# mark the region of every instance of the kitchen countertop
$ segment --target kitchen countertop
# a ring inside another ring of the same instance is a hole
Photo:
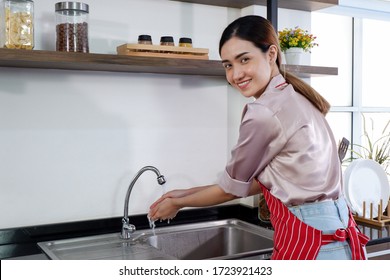
[[[47,225],[10,229],[0,230],[0,259],[25,259],[34,260],[47,259],[38,246],[37,242],[56,240],[102,234],[120,232],[121,228],[121,222],[122,216],[113,218]],[[257,217],[257,208],[253,208],[238,204],[234,205],[220,206],[207,208],[183,210],[179,212],[175,219],[170,221],[170,225],[174,225],[197,222],[235,218],[260,226],[270,228],[269,224],[259,221]],[[369,236],[370,240],[367,246],[375,245],[390,242],[390,225],[380,228],[376,228],[369,226],[359,225],[360,230],[365,234]],[[146,215],[137,215],[135,216],[130,216],[130,222],[135,225],[137,229],[145,229],[149,228],[149,223]],[[157,227],[169,226],[166,222],[156,223]]]

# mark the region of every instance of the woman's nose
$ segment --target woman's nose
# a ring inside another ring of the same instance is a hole
[[[244,72],[242,68],[240,67],[235,67],[233,73],[233,78],[232,76],[233,80],[235,80],[236,81],[242,79],[244,76]]]

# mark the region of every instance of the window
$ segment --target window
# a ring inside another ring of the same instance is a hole
[[[367,107],[390,107],[390,88],[387,86],[389,78],[390,57],[387,50],[390,45],[390,36],[388,36],[388,32],[390,29],[390,21],[375,20],[369,19],[363,19],[362,22],[362,98],[362,106]]]
[[[363,135],[364,131],[363,124],[363,115],[370,126],[367,128],[375,139],[379,137],[385,125],[390,119],[390,94],[386,82],[389,78],[387,68],[390,63],[390,57],[385,53],[386,46],[390,45],[390,37],[385,36],[390,28],[390,21],[371,19],[357,19],[349,16],[312,12],[312,33],[316,35],[319,46],[312,50],[311,59],[311,64],[318,66],[329,66],[338,67],[339,76],[319,77],[311,78],[311,85],[317,90],[331,103],[332,107],[327,119],[334,133],[337,142],[343,137],[348,138],[353,143],[365,145]],[[371,119],[375,126],[371,128]]]
[[[331,111],[327,114],[327,119],[334,133],[336,142],[345,137],[350,140],[352,135],[352,118],[353,86],[352,82],[353,52],[353,21],[352,17],[335,15],[317,12],[312,12],[311,33],[318,37],[316,40],[319,46],[312,49],[311,58],[311,65],[320,66],[338,67],[338,76],[333,76],[313,77],[310,82],[313,87],[330,102],[332,106]]]

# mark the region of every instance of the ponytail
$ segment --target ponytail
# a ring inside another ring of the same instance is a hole
[[[325,115],[329,112],[330,106],[329,102],[323,97],[313,88],[305,82],[296,76],[286,71],[280,71],[281,73],[284,77],[287,83],[291,84],[295,90],[295,91],[299,93],[309,100],[323,115]],[[284,66],[281,67],[284,68]]]

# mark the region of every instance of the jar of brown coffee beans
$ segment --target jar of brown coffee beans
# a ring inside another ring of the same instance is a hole
[[[88,4],[83,3],[79,2],[59,2],[55,4],[56,20],[56,51],[72,52],[76,52],[89,53],[88,25],[89,17],[89,8]]]

